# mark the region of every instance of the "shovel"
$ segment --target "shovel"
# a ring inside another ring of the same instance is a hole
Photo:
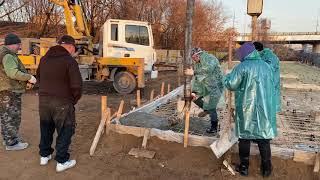
[[[218,158],[222,157],[234,144],[238,142],[238,137],[236,137],[234,129],[234,125],[232,125],[232,127],[227,130],[223,132],[219,139],[213,142],[210,146],[210,147],[216,156]]]

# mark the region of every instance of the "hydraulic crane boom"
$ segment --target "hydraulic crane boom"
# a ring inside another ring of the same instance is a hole
[[[66,21],[66,25],[68,34],[72,36],[76,39],[81,39],[86,37],[90,37],[91,38],[90,32],[88,27],[86,19],[84,17],[81,5],[79,0],[49,0],[53,3],[62,7],[63,7]],[[76,23],[73,22],[73,17],[77,18],[76,19]]]

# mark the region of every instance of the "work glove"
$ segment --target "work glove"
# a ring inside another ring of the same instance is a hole
[[[232,69],[226,69],[225,73],[226,75],[231,73],[232,71]]]
[[[191,68],[186,69],[184,70],[184,74],[187,76],[193,76],[194,74],[194,70]]]
[[[35,84],[36,84],[37,81],[35,77],[31,75],[31,77],[28,81],[28,83]]]
[[[193,101],[197,99],[197,95],[195,93],[191,93],[191,97]]]
[[[26,86],[26,89],[29,90],[33,89],[34,85],[34,84],[28,82]]]

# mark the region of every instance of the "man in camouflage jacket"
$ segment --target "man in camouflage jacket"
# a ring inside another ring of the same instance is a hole
[[[21,139],[18,134],[21,121],[21,96],[25,91],[27,83],[35,84],[36,80],[34,76],[28,74],[24,66],[16,54],[21,47],[21,41],[19,37],[14,34],[8,34],[5,38],[4,46],[0,47],[0,114],[1,134],[4,140],[3,145],[5,145],[7,150],[21,150],[27,148],[28,143],[23,143]]]

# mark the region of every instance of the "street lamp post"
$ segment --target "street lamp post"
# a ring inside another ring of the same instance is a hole
[[[252,41],[258,40],[257,39],[257,21],[258,17],[262,14],[263,4],[263,0],[247,0],[247,14],[251,16],[252,18],[252,25],[251,23],[252,29]]]

